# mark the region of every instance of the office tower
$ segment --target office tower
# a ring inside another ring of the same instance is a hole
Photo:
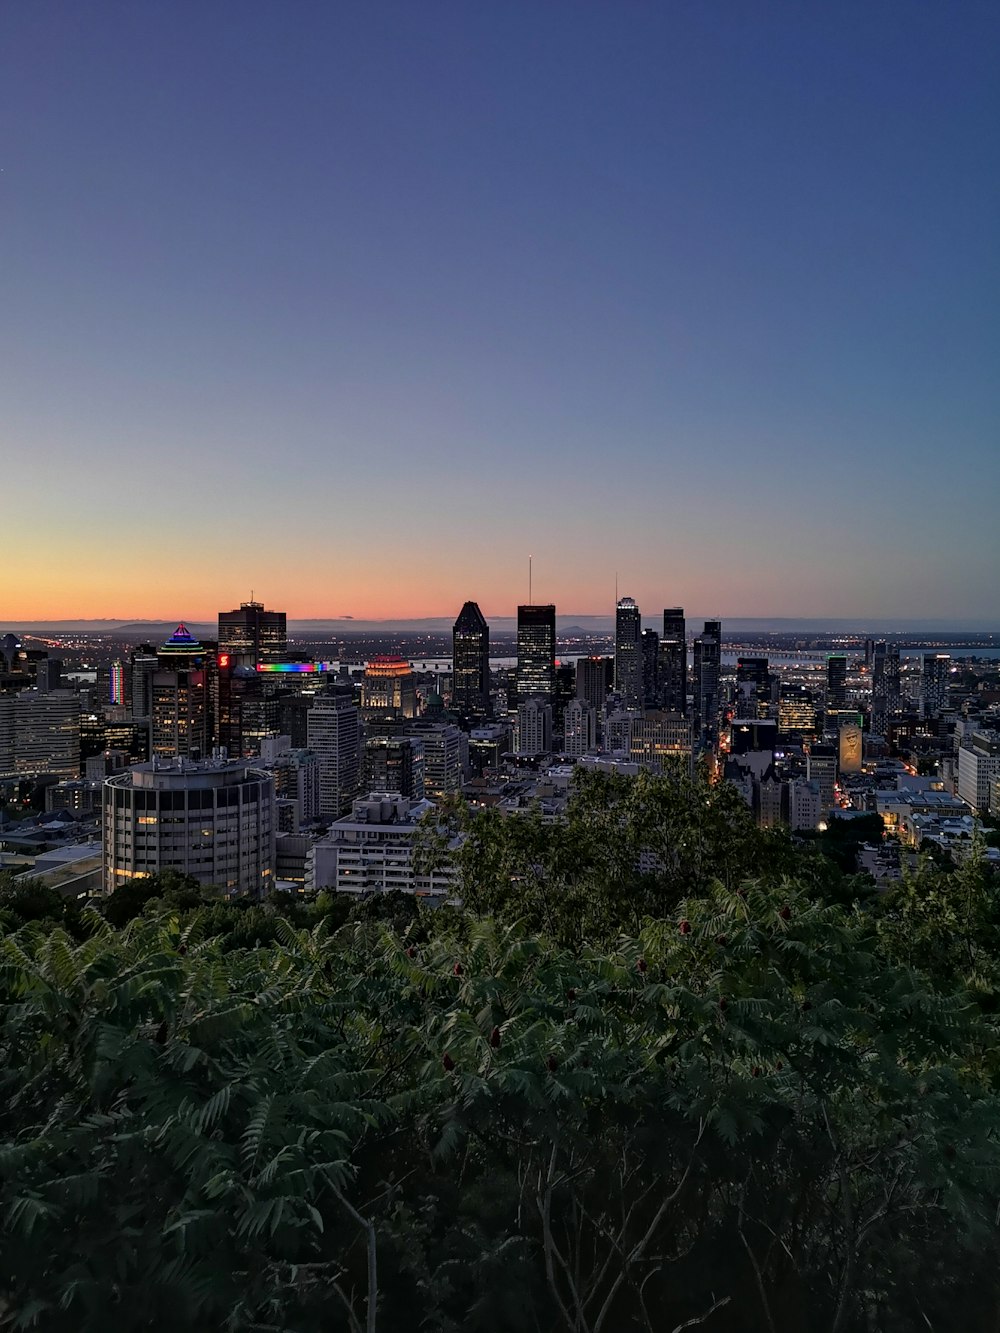
[[[38,660],[35,665],[35,687],[45,692],[60,689],[63,662],[59,659],[46,657]]]
[[[576,670],[572,663],[557,662],[554,674],[554,692],[552,704],[553,712],[553,725],[556,730],[562,730],[565,709],[576,695]]]
[[[320,776],[320,813],[324,816],[337,816],[348,807],[357,791],[360,777],[361,725],[360,712],[349,695],[333,693],[318,696],[308,714],[307,723],[308,748],[317,754]]]
[[[847,657],[843,655],[831,655],[827,662],[826,707],[827,712],[844,710],[847,705]]]
[[[608,692],[608,658],[601,656],[590,656],[577,659],[575,674],[575,686],[576,696],[584,700],[599,712],[604,706]]]
[[[717,620],[705,621],[703,633],[696,638],[694,646],[694,690],[695,728],[696,742],[699,748],[713,748],[718,741],[721,710],[720,687],[721,661],[721,622]]]
[[[220,654],[228,654],[236,658],[239,664],[255,666],[260,662],[278,661],[287,651],[286,613],[265,609],[262,603],[250,600],[231,612],[220,611],[218,618],[218,645]]]
[[[453,626],[452,708],[463,718],[487,718],[491,715],[490,698],[490,668],[489,664],[490,638],[489,626],[477,603],[468,600],[463,606]]]
[[[618,601],[616,609],[615,653],[615,690],[621,697],[623,705],[627,708],[637,708],[641,706],[643,697],[642,674],[642,662],[640,646],[641,618],[638,606],[631,597],[624,597]]]
[[[425,795],[424,756],[423,742],[416,737],[395,735],[397,736],[371,736],[365,741],[364,754],[363,790],[372,793],[396,793],[414,800],[423,800]]]
[[[109,892],[139,876],[174,870],[231,894],[248,894],[262,898],[272,887],[275,861],[274,786],[268,774],[239,762],[177,760],[166,764],[155,761],[139,764],[106,780],[103,786],[104,884]]]
[[[553,726],[551,705],[536,697],[531,697],[518,705],[518,752],[529,757],[552,753],[552,734]]]
[[[770,718],[764,719],[734,719],[730,728],[730,754],[738,756],[743,754],[768,752],[773,756],[777,744],[778,734],[778,725],[776,720]]]
[[[152,714],[152,678],[159,665],[155,650],[150,644],[143,644],[130,653],[128,670],[130,678],[129,693],[132,718],[135,722],[148,724]]]
[[[406,725],[405,734],[420,740],[424,753],[424,794],[427,799],[438,800],[461,791],[468,760],[468,736],[454,723],[419,720]]]
[[[361,700],[362,713],[367,719],[388,716],[411,718],[416,716],[416,694],[414,674],[409,662],[401,658],[385,655],[377,655],[367,663],[362,683]]]
[[[660,636],[654,629],[642,629],[640,636],[640,651],[642,667],[642,695],[644,705],[648,707],[658,707],[660,702],[659,683],[659,658]]]
[[[660,642],[659,682],[661,703],[665,711],[683,714],[687,714],[687,698],[688,694],[686,624],[683,608],[668,608],[663,611],[663,631]]]
[[[629,733],[628,748],[631,761],[655,773],[674,771],[690,773],[693,753],[691,721],[683,716],[660,710],[649,710],[643,716],[633,715],[628,724]]]
[[[814,739],[817,732],[817,710],[814,695],[805,686],[789,683],[781,685],[778,707],[778,727],[780,736],[787,741],[796,742]]]
[[[528,604],[518,606],[517,619],[517,657],[516,694],[518,703],[537,697],[551,703],[555,690],[556,609],[553,604]]]
[[[832,745],[815,743],[810,746],[807,758],[807,779],[811,782],[817,782],[820,794],[822,811],[825,816],[835,808],[835,789],[838,773],[838,748]]]
[[[901,711],[900,680],[900,661],[898,644],[889,644],[882,639],[874,644],[872,660],[872,686],[871,731],[879,735],[885,735],[890,719]]]
[[[11,696],[13,704],[13,769],[18,775],[31,776],[53,774],[65,779],[79,778],[81,770],[81,710],[79,696],[71,689],[41,690],[30,687]],[[11,724],[7,722],[0,725],[8,734]]]
[[[596,749],[597,741],[597,712],[593,705],[578,696],[567,705],[564,716],[564,752],[568,758],[579,758]]]
[[[454,893],[458,887],[456,866],[449,860],[429,864],[420,851],[422,820],[432,807],[400,796],[377,794],[354,800],[350,814],[334,822],[327,835],[308,849],[304,881],[308,890],[329,889],[358,896],[393,891],[440,901]]]
[[[735,716],[739,719],[759,719],[768,717],[770,705],[770,687],[769,664],[767,657],[741,657],[737,658],[736,679],[737,698]]]
[[[0,778],[9,777],[15,775],[15,694],[0,692]]]
[[[313,752],[303,748],[293,748],[288,735],[275,735],[261,739],[259,764],[272,778],[279,807],[279,827],[282,827],[282,816],[289,832],[298,833],[303,824],[317,819],[320,813],[319,802],[320,798],[318,758]]]
[[[258,754],[263,737],[277,733],[279,722],[279,698],[267,691],[264,677],[249,663],[240,663],[233,654],[219,652],[218,657],[218,677],[216,690],[214,740],[216,746],[224,748],[230,757],[237,758]]]
[[[932,718],[948,706],[951,659],[947,654],[924,654],[922,661],[921,694],[921,713],[924,718]]]

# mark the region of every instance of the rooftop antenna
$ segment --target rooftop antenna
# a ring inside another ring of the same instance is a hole
[[[529,605],[532,604],[532,554],[529,553]]]

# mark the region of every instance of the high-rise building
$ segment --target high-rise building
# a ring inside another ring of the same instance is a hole
[[[575,680],[576,696],[584,700],[598,711],[604,707],[609,688],[608,669],[610,659],[603,656],[580,657],[576,662]]]
[[[571,758],[579,758],[596,749],[597,741],[597,713],[595,708],[583,698],[578,697],[567,705],[564,716],[564,753]]]
[[[618,602],[616,608],[615,653],[615,690],[621,697],[623,705],[627,708],[635,708],[641,706],[643,699],[642,659],[640,646],[641,614],[636,602],[630,597],[623,597]]]
[[[463,605],[453,627],[452,707],[463,718],[487,718],[491,715],[490,696],[490,635],[489,626],[476,602],[468,601]]]
[[[535,756],[551,753],[552,749],[552,734],[553,726],[551,705],[537,697],[530,697],[518,705],[518,752],[524,755]]]
[[[770,687],[769,662],[767,657],[746,657],[742,656],[737,658],[736,679],[736,717],[740,719],[762,719],[767,717],[770,709]]]
[[[838,764],[840,773],[861,773],[863,765],[863,736],[861,728],[856,721],[841,721],[838,733]]]
[[[235,657],[239,663],[255,666],[260,662],[278,661],[287,651],[286,613],[265,609],[263,603],[252,601],[241,604],[237,610],[219,612],[218,625],[219,652]]]
[[[694,646],[694,684],[696,733],[697,743],[700,748],[713,748],[718,742],[721,708],[720,684],[721,666],[721,622],[717,620],[707,620],[701,635],[696,638]]]
[[[668,608],[663,611],[663,632],[660,640],[659,653],[660,660],[659,671],[660,700],[665,711],[683,714],[687,714],[687,693],[688,695],[686,625],[683,608]]]
[[[844,710],[847,705],[847,657],[843,655],[831,655],[827,662],[826,707],[827,712]]]
[[[924,718],[932,718],[949,705],[949,683],[952,660],[948,654],[924,654],[922,661],[921,692],[921,713]]]
[[[169,639],[156,650],[157,666],[150,679],[150,755],[162,758],[174,757],[201,758],[207,753],[210,746],[214,721],[209,684],[208,649],[192,635],[185,624],[180,623]]]
[[[370,792],[395,793],[421,802],[425,795],[424,743],[416,737],[402,735],[386,736],[377,735],[367,738],[364,747],[363,789]]]
[[[334,693],[318,695],[307,717],[307,732],[308,748],[317,754],[320,774],[320,813],[324,816],[337,816],[349,806],[358,789],[360,772],[361,734],[360,712],[349,695]]]
[[[874,645],[872,660],[872,690],[871,731],[879,735],[885,735],[891,719],[901,711],[899,644],[879,640]]]
[[[142,763],[106,780],[103,787],[104,884],[109,892],[135,878],[172,869],[230,893],[264,896],[272,886],[275,862],[274,789],[269,775],[240,762],[176,760],[170,763]]]
[[[835,789],[838,773],[838,747],[831,745],[815,743],[810,746],[807,758],[807,780],[817,783],[821,800],[821,809],[824,815],[829,814],[835,807]]]
[[[405,659],[384,655],[377,655],[367,663],[362,684],[361,705],[364,717],[394,716],[412,719],[416,716],[416,693],[413,669]]]
[[[659,679],[659,655],[660,637],[656,630],[648,628],[642,630],[640,636],[640,644],[642,668],[642,685],[643,703],[648,707],[658,707],[660,702]]]
[[[8,698],[12,698],[13,732],[13,769],[18,774],[27,776],[53,774],[65,779],[79,778],[81,771],[81,710],[79,696],[71,689],[43,690],[29,687]],[[0,728],[7,731],[11,725],[0,723]]]
[[[240,664],[234,655],[219,652],[218,657],[218,673],[216,694],[214,739],[217,746],[225,748],[232,759],[258,754],[262,739],[277,732],[279,724],[279,698],[266,689],[266,678],[248,663]]]
[[[468,756],[468,737],[456,724],[420,720],[406,724],[405,734],[420,739],[424,753],[424,775],[425,797],[437,801],[460,792],[464,779]]]
[[[781,685],[778,706],[778,729],[782,738],[791,742],[799,742],[815,739],[817,732],[817,712],[816,703],[813,693],[804,686],[788,682]]]
[[[556,607],[552,604],[527,604],[518,606],[517,619],[517,659],[516,691],[518,704],[535,697],[547,703],[553,700],[555,688]]]

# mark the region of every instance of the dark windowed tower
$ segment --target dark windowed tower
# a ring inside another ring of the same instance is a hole
[[[555,664],[556,612],[554,604],[527,604],[518,606],[517,623],[517,661],[516,690],[518,704],[536,696],[549,703],[553,700],[555,689]]]
[[[280,660],[287,650],[286,613],[265,609],[262,603],[252,601],[241,604],[237,610],[219,613],[218,620],[219,651],[237,658],[241,664],[255,666],[259,663]]]
[[[922,661],[921,710],[923,717],[932,718],[948,706],[949,698],[948,688],[951,665],[951,656],[943,654],[924,654]]]
[[[599,711],[604,707],[609,687],[608,681],[610,657],[592,656],[577,659],[575,677],[576,696],[584,700],[595,709]]]
[[[899,645],[880,640],[875,643],[872,662],[872,693],[871,730],[876,734],[885,735],[889,719],[901,711]]]
[[[619,693],[626,708],[638,708],[642,701],[642,664],[640,652],[641,615],[638,606],[630,596],[618,600],[616,612],[615,663],[615,690]]]
[[[770,704],[770,687],[769,664],[767,657],[739,657],[737,661],[736,678],[737,697],[736,702],[736,717],[740,719],[761,719],[767,717]]]
[[[847,658],[843,655],[833,655],[828,658],[827,667],[826,711],[841,711],[845,709],[847,704]]]
[[[660,662],[659,679],[661,701],[664,711],[687,714],[687,661],[686,624],[683,608],[664,609],[663,618],[663,633],[660,640],[659,653]]]
[[[717,620],[705,621],[703,633],[696,638],[694,646],[694,685],[696,734],[701,747],[714,747],[718,740],[720,717],[721,622]]]
[[[646,628],[641,631],[640,639],[642,667],[643,701],[647,707],[658,708],[660,704],[659,689],[659,656],[660,638],[655,630]]]
[[[490,639],[489,626],[477,603],[468,600],[463,606],[453,626],[453,653],[452,706],[462,717],[490,717],[490,678],[489,659]]]

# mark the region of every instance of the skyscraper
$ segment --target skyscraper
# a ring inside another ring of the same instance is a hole
[[[872,692],[871,729],[874,734],[885,735],[890,718],[901,712],[900,679],[900,661],[898,644],[879,640],[874,645],[872,664]]]
[[[615,689],[621,696],[624,707],[637,708],[641,706],[643,697],[642,674],[642,664],[640,648],[641,616],[638,606],[631,597],[623,597],[618,601],[616,609],[615,658]]]
[[[476,602],[467,601],[463,606],[453,627],[452,706],[460,716],[468,718],[488,718],[490,714],[490,672],[489,661],[490,639],[489,626]]]
[[[951,665],[951,657],[946,654],[924,654],[922,661],[921,694],[921,713],[924,718],[931,718],[948,706],[948,690]]]
[[[662,705],[665,711],[683,714],[687,712],[687,661],[686,624],[683,608],[670,608],[663,611],[663,629],[659,649],[659,686]]]
[[[845,709],[847,704],[847,658],[843,655],[832,655],[828,658],[827,666],[826,711],[841,711]]]
[[[720,689],[721,659],[721,622],[717,620],[705,621],[703,633],[696,638],[694,646],[694,694],[696,743],[701,747],[714,747],[718,740],[721,710]]]
[[[361,730],[360,713],[350,696],[332,693],[318,696],[308,714],[307,725],[308,748],[317,754],[320,776],[320,813],[325,816],[339,816],[349,805],[357,791],[360,773]]]
[[[391,715],[414,719],[417,713],[415,680],[413,669],[405,659],[384,655],[376,655],[367,663],[362,684],[361,700],[363,713],[366,718]]]
[[[736,679],[737,696],[736,705],[736,717],[742,719],[759,719],[767,717],[770,705],[770,687],[769,664],[767,657],[742,657],[737,658]]]
[[[648,628],[641,631],[640,642],[642,669],[642,684],[643,702],[646,707],[659,707],[659,652],[660,638],[656,630]]]
[[[577,659],[575,678],[576,697],[584,700],[596,710],[603,710],[608,692],[608,670],[612,659],[597,655]]]
[[[517,657],[516,690],[518,704],[534,697],[550,703],[554,696],[555,670],[556,615],[555,604],[527,604],[518,606],[517,621]]]
[[[256,666],[258,662],[278,661],[287,650],[286,612],[266,610],[261,602],[251,601],[240,605],[237,610],[219,613],[218,620],[219,652],[238,658],[241,664]]]
[[[206,754],[214,720],[211,715],[205,647],[193,637],[185,625],[180,623],[170,638],[157,651],[157,668],[151,677],[151,709],[150,756],[163,757],[201,758]]]

